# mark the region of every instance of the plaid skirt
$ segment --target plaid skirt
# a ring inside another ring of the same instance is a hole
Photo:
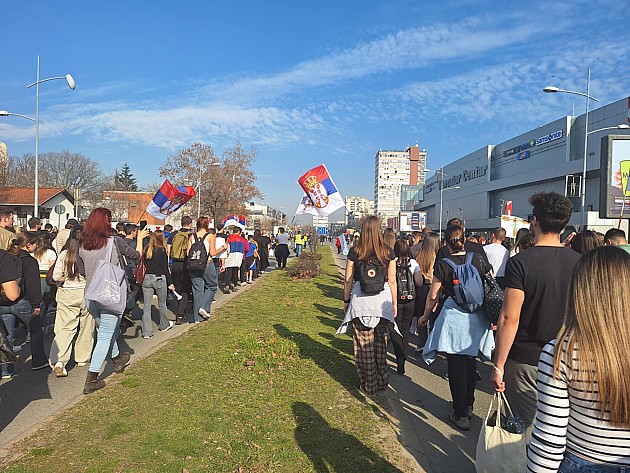
[[[377,395],[377,391],[387,388],[389,381],[389,371],[387,363],[388,324],[392,323],[382,318],[376,327],[372,328],[367,327],[362,324],[359,318],[352,319],[354,353],[356,366],[362,390],[369,396]]]

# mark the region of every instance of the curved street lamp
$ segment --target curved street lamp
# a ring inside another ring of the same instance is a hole
[[[34,211],[33,216],[38,218],[38,200],[39,184],[38,180],[39,176],[38,170],[39,154],[39,84],[45,82],[56,80],[66,80],[67,83],[70,89],[75,90],[76,84],[72,76],[68,74],[64,76],[47,78],[48,79],[40,79],[40,57],[38,53],[37,60],[37,77],[34,83],[27,85],[27,89],[36,86],[36,104],[35,127],[36,127],[35,134],[35,174],[34,197]]]
[[[587,171],[588,141],[588,134],[589,99],[598,102],[600,101],[598,99],[590,95],[590,67],[587,70],[587,78],[586,93],[561,89],[553,86],[548,86],[542,89],[544,93],[565,93],[577,95],[585,97],[586,101],[585,122],[584,148],[581,199],[581,203],[582,207],[581,212],[581,230],[585,229],[587,224],[585,198],[586,200],[586,175]]]

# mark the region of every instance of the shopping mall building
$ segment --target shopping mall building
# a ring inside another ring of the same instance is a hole
[[[442,182],[438,173],[426,181],[423,200],[413,208],[426,213],[428,226],[437,231],[439,226],[440,204],[442,200],[442,228],[448,219],[462,216],[469,231],[489,230],[498,227],[507,201],[512,201],[512,215],[527,219],[531,216],[531,207],[527,200],[532,194],[542,191],[554,191],[572,198],[575,211],[569,223],[580,228],[582,216],[580,187],[583,170],[585,116],[568,116],[537,128],[499,144],[486,146],[444,166]],[[605,191],[612,187],[610,173],[606,177],[607,159],[601,172],[602,145],[612,138],[620,137],[614,142],[624,142],[624,154],[630,147],[630,129],[619,129],[618,124],[625,128],[630,122],[630,97],[588,112],[588,149],[586,183],[586,211],[585,216],[587,228],[603,231],[618,223],[616,218],[601,218],[618,216],[619,212],[606,211],[606,195],[600,203],[600,188]],[[616,158],[615,170],[619,170],[619,159],[630,161],[630,154]],[[623,215],[630,218],[630,207]],[[625,172],[623,182],[624,187],[628,179]],[[621,227],[627,229],[627,219]],[[630,206],[630,198],[624,204]],[[630,186],[626,192],[630,196]]]

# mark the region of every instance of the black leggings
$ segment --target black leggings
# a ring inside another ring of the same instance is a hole
[[[414,313],[414,302],[411,301],[406,303],[398,303],[397,308],[397,316],[395,320],[397,326],[402,335],[402,337],[392,330],[391,337],[393,344],[395,354],[398,364],[400,364],[406,360],[405,349],[408,347],[410,335],[409,331]]]
[[[455,415],[461,418],[467,416],[468,407],[472,408],[475,399],[474,396],[476,381],[476,360],[474,356],[451,354],[447,354],[447,362],[449,381],[449,385],[453,402],[453,408]]]

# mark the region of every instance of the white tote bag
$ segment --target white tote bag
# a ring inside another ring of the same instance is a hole
[[[502,428],[500,423],[502,404],[505,405],[506,415],[512,416],[512,412],[504,393],[497,392],[494,396],[481,429],[476,450],[476,473],[503,473],[524,472],[526,468],[526,451],[525,434],[512,433]],[[497,404],[495,425],[488,425],[495,399]]]

